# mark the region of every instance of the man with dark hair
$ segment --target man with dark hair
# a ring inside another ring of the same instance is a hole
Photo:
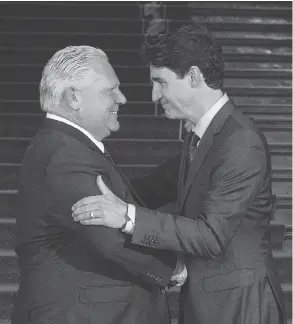
[[[272,211],[271,164],[267,144],[263,135],[250,120],[234,109],[233,104],[223,90],[224,62],[221,48],[217,45],[213,37],[204,27],[194,24],[190,24],[170,33],[159,36],[143,46],[143,55],[150,67],[150,76],[153,83],[152,97],[154,102],[160,102],[168,118],[182,120],[188,133],[184,141],[182,154],[156,168],[152,174],[133,183],[149,208],[153,209],[172,200],[177,194],[178,210],[170,214],[135,206],[135,217],[127,218],[127,209],[131,206],[123,202],[110,191],[99,176],[98,183],[103,195],[90,197],[81,200],[73,206],[73,218],[85,225],[99,225],[117,228],[127,228],[132,244],[142,246],[149,246],[155,249],[178,251],[187,268],[188,276],[186,284],[181,288],[179,324],[272,324],[285,323],[286,319],[284,312],[281,288],[273,268],[268,227]]]

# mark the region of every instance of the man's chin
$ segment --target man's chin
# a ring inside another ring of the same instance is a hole
[[[113,125],[111,125],[110,129],[109,127],[110,132],[117,132],[120,128],[120,124],[118,121],[117,124]]]
[[[165,117],[169,119],[175,119],[175,116],[171,113],[170,113],[167,111],[165,111]]]

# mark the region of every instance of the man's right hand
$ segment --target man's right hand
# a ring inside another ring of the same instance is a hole
[[[102,180],[101,176],[97,176],[97,184],[102,194],[103,195],[92,196],[84,198],[80,200],[72,206],[72,216],[76,222],[79,222],[84,225],[96,225],[109,227],[114,228],[120,228],[124,225],[127,220],[126,216],[127,210],[127,204],[119,198],[113,193],[111,191]]]
[[[177,264],[173,275],[170,280],[168,287],[169,288],[176,286],[178,287],[182,286],[185,282],[187,278],[188,272],[187,274],[187,269],[181,256],[178,256]]]

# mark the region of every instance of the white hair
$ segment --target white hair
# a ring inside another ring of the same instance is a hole
[[[69,87],[74,85],[83,80],[93,72],[94,72],[93,68],[90,63],[91,59],[103,58],[108,60],[107,55],[100,49],[89,46],[69,46],[56,52],[43,69],[39,90],[40,90],[40,99],[41,109],[46,112],[54,112],[55,108],[60,104],[64,90]]]

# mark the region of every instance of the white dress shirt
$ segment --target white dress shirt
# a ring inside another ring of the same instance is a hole
[[[77,129],[89,138],[102,152],[103,153],[105,152],[104,145],[102,142],[96,140],[88,131],[76,124],[70,121],[65,118],[54,114],[48,113],[46,114],[46,118],[55,120],[69,125]]]
[[[205,132],[215,116],[219,111],[225,104],[229,99],[227,95],[228,94],[224,94],[202,117],[193,128],[192,131],[201,139],[203,136]],[[197,145],[198,145],[200,141],[199,141]]]

